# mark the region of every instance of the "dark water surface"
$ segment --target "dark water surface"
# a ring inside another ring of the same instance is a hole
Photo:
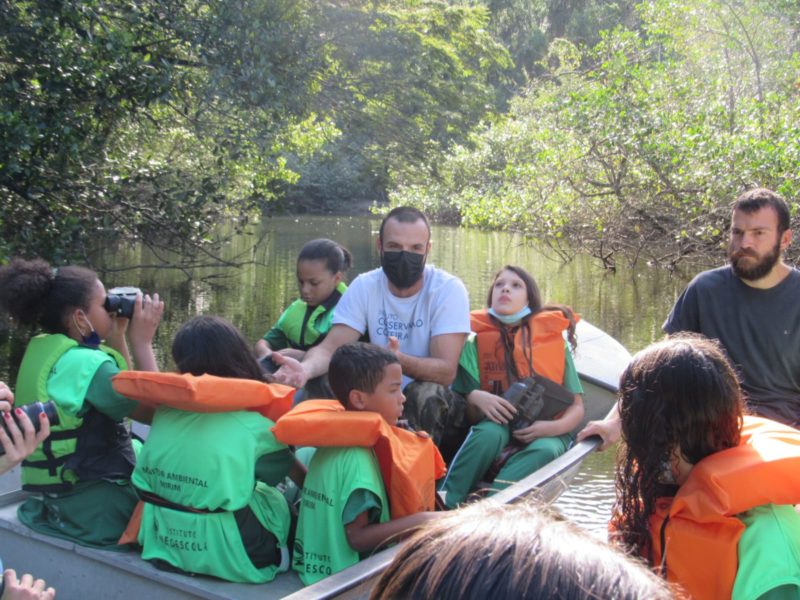
[[[380,264],[374,243],[379,221],[361,217],[338,217],[302,216],[273,218],[264,222],[260,231],[236,237],[223,251],[224,259],[246,258],[255,261],[242,267],[211,267],[192,270],[190,278],[180,270],[149,268],[114,271],[125,266],[158,263],[146,248],[123,247],[100,257],[97,262],[109,270],[100,276],[106,286],[135,285],[148,292],[157,291],[166,301],[166,313],[154,343],[160,367],[170,370],[169,347],[175,331],[187,318],[201,313],[218,314],[232,320],[253,342],[264,333],[296,295],[295,264],[299,248],[310,239],[327,236],[350,248],[355,260],[349,279]],[[565,265],[549,251],[524,244],[519,236],[503,232],[489,232],[444,226],[433,226],[433,245],[429,262],[460,276],[469,290],[472,308],[483,307],[492,274],[504,264],[519,264],[531,272],[539,284],[544,300],[571,305],[580,315],[622,342],[632,353],[661,336],[660,327],[677,294],[683,289],[688,278],[640,265],[633,271],[620,264],[616,273],[605,272],[594,259],[581,255]],[[575,484],[556,504],[564,514],[601,536],[605,530],[612,491],[613,452],[592,456]],[[24,341],[0,321],[0,380],[13,380],[24,349]],[[255,242],[266,232],[265,240],[254,248]]]

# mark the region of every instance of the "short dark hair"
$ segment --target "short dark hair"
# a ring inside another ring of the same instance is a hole
[[[21,258],[14,258],[9,264],[0,268],[0,306],[19,322],[26,325],[38,324],[45,332],[68,334],[66,315],[77,308],[88,310],[98,277],[94,271],[80,266],[66,266],[54,269],[43,259],[26,260]]]
[[[487,598],[545,598],[554,597],[584,600],[611,598],[626,600],[645,598],[664,600],[672,597],[668,585],[642,564],[551,513],[548,508],[530,500],[504,505],[486,500],[449,513],[426,524],[405,543],[373,588],[370,600],[433,598],[440,600],[475,600]]]
[[[753,188],[743,193],[736,199],[732,205],[732,211],[740,211],[749,214],[768,206],[774,209],[778,217],[778,234],[780,235],[787,230],[791,228],[790,211],[788,204],[782,197],[773,191],[765,188]]]
[[[379,231],[379,240],[382,245],[383,239],[383,234],[386,222],[391,218],[403,223],[413,223],[419,220],[424,222],[428,231],[429,239],[431,231],[429,222],[426,216],[418,209],[410,206],[401,206],[393,209],[384,217],[381,223]]]
[[[334,353],[330,361],[328,376],[330,386],[338,400],[347,407],[350,391],[356,390],[368,393],[372,393],[383,378],[385,369],[389,364],[399,364],[399,360],[396,354],[382,347],[372,344],[360,342],[341,345]]]
[[[337,242],[326,238],[320,238],[306,242],[301,249],[297,259],[298,262],[305,260],[319,260],[324,262],[325,268],[333,274],[346,272],[352,265],[352,255],[348,250]]]
[[[264,381],[264,375],[249,345],[239,330],[227,320],[217,316],[201,315],[193,318],[183,324],[175,336],[172,346],[172,355],[178,371],[198,376],[206,374],[222,377],[228,377]]]

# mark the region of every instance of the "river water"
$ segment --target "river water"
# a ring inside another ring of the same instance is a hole
[[[335,239],[350,249],[355,259],[349,279],[380,264],[374,242],[380,221],[363,217],[302,216],[270,218],[254,231],[233,237],[221,253],[226,260],[248,260],[244,267],[199,267],[188,273],[175,269],[127,267],[159,263],[149,250],[140,246],[127,246],[103,253],[95,262],[104,266],[100,276],[106,286],[135,285],[148,292],[158,291],[166,301],[166,314],[155,340],[156,355],[163,370],[172,368],[168,350],[175,331],[188,317],[203,313],[222,315],[234,322],[251,341],[261,337],[297,293],[294,271],[297,253],[305,241],[322,236]],[[472,309],[483,307],[492,274],[505,263],[524,266],[538,281],[544,300],[569,304],[583,317],[616,338],[633,352],[661,336],[661,325],[673,302],[687,282],[687,277],[640,265],[633,271],[621,263],[614,274],[603,270],[597,261],[581,254],[565,264],[545,247],[526,244],[520,236],[504,232],[493,232],[434,225],[432,233],[433,244],[429,262],[461,277],[470,293]],[[614,450],[590,457],[572,487],[558,500],[557,509],[598,536],[604,536],[613,490],[612,485]],[[13,379],[26,342],[0,320],[0,380],[8,381]]]

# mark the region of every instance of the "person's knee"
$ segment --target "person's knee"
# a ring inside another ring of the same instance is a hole
[[[542,438],[532,441],[524,451],[527,454],[537,454],[542,464],[551,461],[565,453],[569,444],[569,440],[562,437]]]
[[[484,420],[473,426],[472,429],[473,435],[477,436],[481,441],[481,443],[487,444],[497,445],[502,448],[510,442],[510,433],[507,425],[501,425],[485,418]]]

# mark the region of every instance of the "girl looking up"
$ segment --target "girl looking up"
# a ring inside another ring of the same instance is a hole
[[[465,344],[453,390],[467,397],[467,417],[475,424],[453,460],[441,487],[446,505],[452,508],[463,502],[501,454],[511,455],[500,468],[491,486],[496,491],[528,475],[566,451],[572,441],[571,432],[583,418],[582,387],[564,336],[565,331],[574,345],[575,316],[567,306],[542,305],[539,289],[532,277],[523,268],[508,265],[496,274],[488,292],[487,309],[471,312],[471,328],[474,334]],[[531,375],[548,378],[565,389],[567,405],[550,419],[540,419],[512,431],[510,425],[518,411],[516,407],[502,396],[512,384]],[[503,452],[511,440],[515,444],[510,450]]]
[[[743,416],[743,401],[737,378],[718,343],[699,336],[683,334],[652,345],[637,354],[621,377],[619,406],[624,444],[616,475],[617,499],[612,520],[612,535],[629,551],[643,556],[670,581],[678,584],[697,600],[720,598],[746,599],[797,598],[800,594],[800,517],[792,505],[800,502],[800,431],[762,418]]]
[[[23,489],[42,494],[28,499],[20,507],[18,515],[21,521],[36,531],[95,547],[113,546],[124,529],[137,500],[129,481],[135,460],[129,427],[123,420],[128,416],[148,423],[152,412],[114,391],[110,379],[122,369],[134,364],[140,370],[158,371],[151,343],[165,307],[157,295],[136,297],[132,319],[119,317],[106,310],[106,290],[94,271],[78,266],[52,268],[46,261],[15,259],[0,269],[0,306],[20,324],[36,326],[43,332],[31,339],[22,360],[16,385],[16,404],[53,400],[57,407],[60,423],[51,427],[51,434],[22,465]]]

